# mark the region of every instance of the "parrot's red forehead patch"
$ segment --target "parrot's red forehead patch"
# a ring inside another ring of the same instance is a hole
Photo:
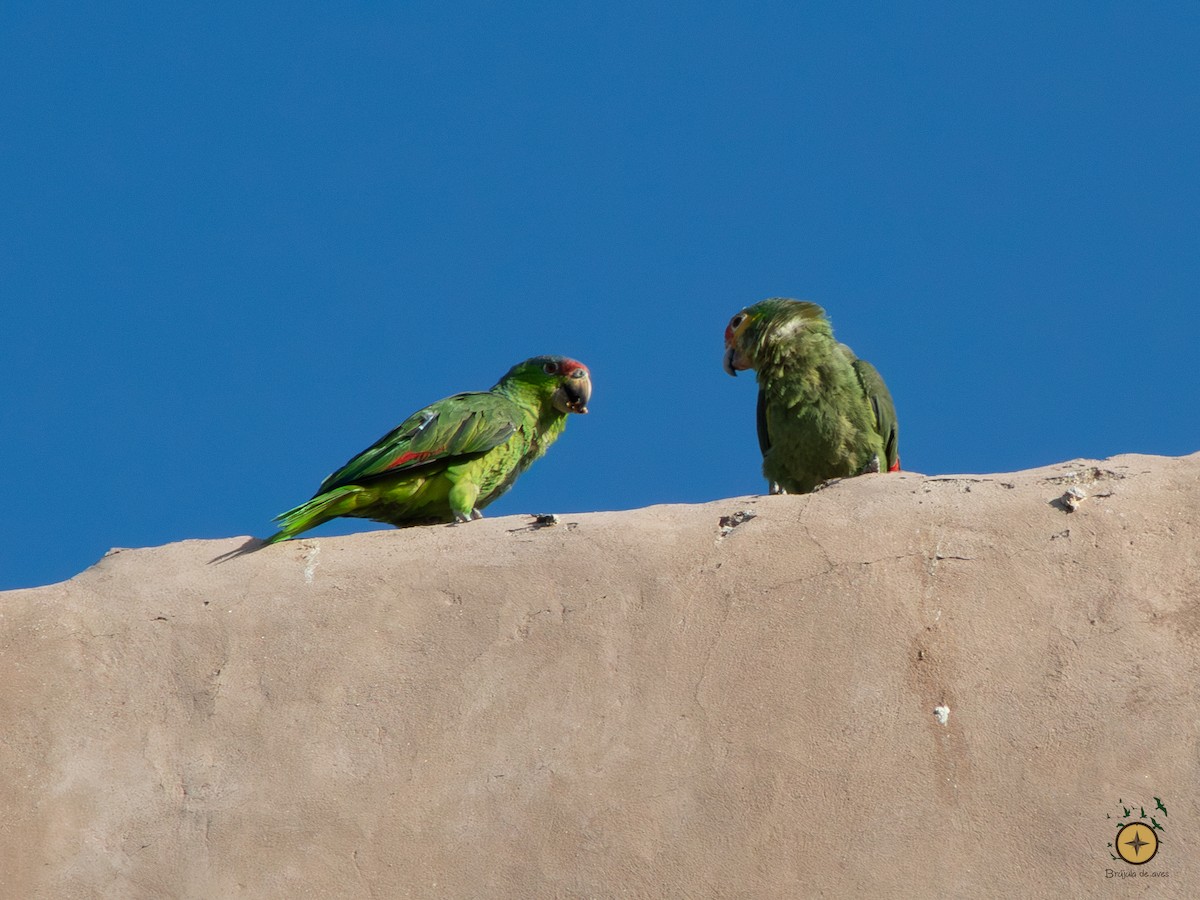
[[[573,359],[568,358],[564,358],[560,365],[560,371],[565,375],[570,375],[577,370],[581,370],[585,373],[591,374],[587,367],[583,364]]]

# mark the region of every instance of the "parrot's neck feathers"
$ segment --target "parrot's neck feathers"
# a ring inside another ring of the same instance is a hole
[[[515,378],[501,380],[492,390],[514,402],[522,411],[531,423],[543,426],[548,422],[560,417],[565,419],[565,415],[557,410],[551,402],[551,393],[544,385]]]
[[[785,347],[807,323],[801,316],[791,316],[771,329],[767,336],[768,343]]]
[[[837,345],[827,324],[797,315],[775,325],[762,337],[756,357],[760,375],[777,376],[787,369],[808,368],[820,365],[835,354]]]

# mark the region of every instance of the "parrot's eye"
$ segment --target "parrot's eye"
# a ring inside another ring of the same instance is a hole
[[[543,369],[546,374],[555,374],[558,369],[557,364],[550,362],[544,364]]]
[[[732,318],[730,322],[730,328],[736,329],[743,323],[746,317],[744,313],[739,313]]]

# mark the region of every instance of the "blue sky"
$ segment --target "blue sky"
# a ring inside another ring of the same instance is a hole
[[[537,353],[566,353],[593,369],[593,409],[488,514],[585,511],[712,499],[761,491],[752,379],[721,372],[721,332],[738,308],[773,294],[811,299],[827,307],[839,336],[881,369],[898,403],[904,467],[925,473],[1002,471],[1125,452],[1180,454],[1197,450],[1200,247],[1200,4],[710,3],[403,3],[211,4],[13,2],[0,10],[0,293],[4,294],[0,461],[9,474],[0,543],[0,589],[70,578],[112,547],[271,532],[271,516],[309,497],[323,477],[420,406],[456,391],[487,388],[514,362]],[[374,526],[345,519],[314,533],[332,535]]]

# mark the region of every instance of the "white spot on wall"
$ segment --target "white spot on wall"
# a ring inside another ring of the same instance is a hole
[[[314,579],[315,570],[319,564],[316,559],[319,554],[319,545],[315,544],[308,550],[305,556],[305,560],[304,579],[306,584],[312,584]]]

